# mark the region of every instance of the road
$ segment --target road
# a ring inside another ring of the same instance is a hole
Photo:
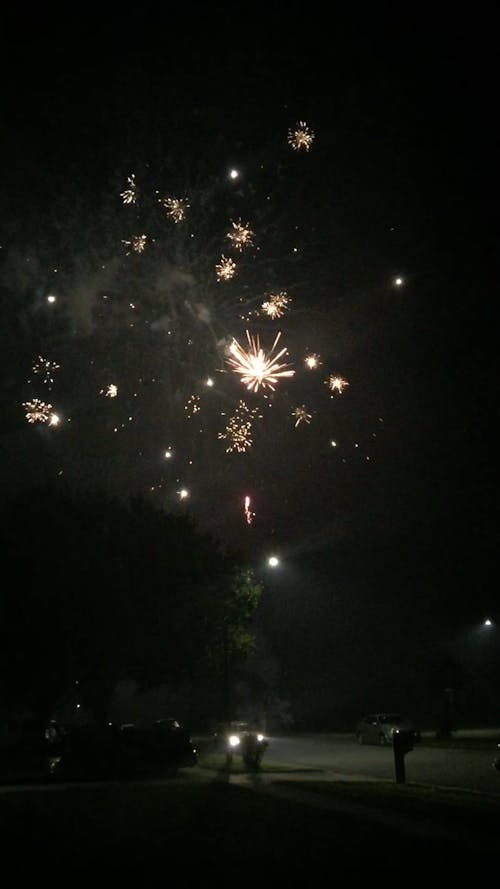
[[[352,737],[338,734],[325,736],[271,737],[265,760],[266,765],[275,763],[320,770],[325,778],[336,776],[352,777],[357,776],[368,779],[395,781],[394,755],[391,747],[359,746]],[[492,762],[496,751],[494,739],[488,744],[479,749],[441,748],[426,746],[424,741],[405,756],[406,782],[420,783],[459,788],[484,793],[500,794],[500,773],[492,768]]]

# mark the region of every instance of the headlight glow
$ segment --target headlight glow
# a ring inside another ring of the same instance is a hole
[[[228,740],[231,747],[237,747],[240,743],[240,738],[236,735],[231,735]]]

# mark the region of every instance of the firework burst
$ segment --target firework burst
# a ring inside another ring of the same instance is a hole
[[[133,174],[127,178],[128,188],[123,191],[120,195],[122,198],[124,204],[137,204],[137,187],[135,181],[135,174]]]
[[[288,133],[288,142],[294,150],[298,151],[302,150],[309,151],[315,138],[315,134],[304,121],[299,121],[296,125],[294,129],[290,129]]]
[[[124,240],[121,242],[130,248],[127,252],[129,256],[131,251],[138,253],[142,253],[146,247],[147,239],[147,234],[133,235],[130,240]]]
[[[285,346],[279,353],[274,354],[282,332],[278,333],[268,354],[260,346],[260,341],[258,336],[253,337],[246,331],[249,347],[247,351],[234,339],[229,350],[233,357],[227,359],[227,363],[232,367],[233,371],[241,376],[241,381],[247,385],[247,389],[256,392],[260,387],[275,390],[275,384],[281,379],[294,376],[295,371],[290,369],[288,363],[280,364],[279,359],[288,352]]]
[[[327,386],[331,393],[332,398],[337,391],[340,395],[346,387],[349,386],[349,382],[345,379],[334,374],[330,374],[324,382],[326,386]]]
[[[226,453],[230,453],[234,452],[243,453],[247,451],[253,444],[252,435],[252,425],[255,418],[262,419],[262,416],[257,408],[250,409],[244,401],[241,399],[234,415],[229,420],[223,432],[218,433],[218,439],[227,441]]]
[[[217,279],[225,281],[231,280],[234,276],[236,271],[236,263],[231,258],[227,258],[223,255],[222,255],[219,263],[215,265]]]
[[[283,316],[285,309],[290,305],[290,299],[288,295],[285,291],[280,291],[279,293],[271,294],[269,295],[267,300],[262,304],[261,308],[263,312],[273,319],[275,319]]]
[[[40,375],[44,383],[50,388],[54,382],[54,374],[60,367],[60,365],[53,361],[46,359],[41,356],[39,356],[37,360],[33,365],[32,369],[34,374]]]
[[[232,231],[229,231],[226,235],[232,246],[240,252],[245,248],[253,245],[254,232],[250,229],[248,221],[245,225],[239,220],[236,222],[232,222]]]
[[[301,422],[306,422],[304,423],[310,424],[311,419],[312,415],[307,412],[305,405],[301,405],[303,406],[298,406],[293,410],[292,415],[296,420],[295,425],[295,429],[299,426]]]
[[[310,353],[305,356],[304,362],[307,369],[312,370],[316,369],[320,367],[322,362],[321,363],[320,356],[316,353]]]
[[[182,198],[165,197],[161,202],[166,210],[167,216],[173,220],[177,224],[185,219],[186,213],[190,206],[187,198]]]
[[[30,401],[24,402],[22,406],[25,408],[25,414],[26,418],[30,424],[36,424],[40,423],[44,424],[55,425],[60,421],[57,415],[53,414],[52,405],[37,398],[35,398]],[[52,419],[52,416],[56,418],[55,423]]]

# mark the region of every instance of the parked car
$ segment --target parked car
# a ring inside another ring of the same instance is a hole
[[[159,769],[174,772],[181,768],[197,765],[198,753],[186,729],[182,728],[175,719],[161,720],[150,726],[145,727],[128,724],[65,726],[52,722],[47,728],[45,735],[47,746],[47,772],[50,778],[75,780],[121,778],[153,773]]]
[[[419,730],[410,719],[398,713],[374,713],[364,716],[357,724],[355,730],[356,741],[361,744],[392,745],[394,731],[398,730],[412,733],[413,740],[417,742],[421,740],[421,734]]]

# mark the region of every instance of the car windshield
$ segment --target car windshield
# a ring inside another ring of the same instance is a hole
[[[399,723],[403,721],[403,717],[399,714],[388,714],[380,716],[380,722],[384,724],[393,723]]]

